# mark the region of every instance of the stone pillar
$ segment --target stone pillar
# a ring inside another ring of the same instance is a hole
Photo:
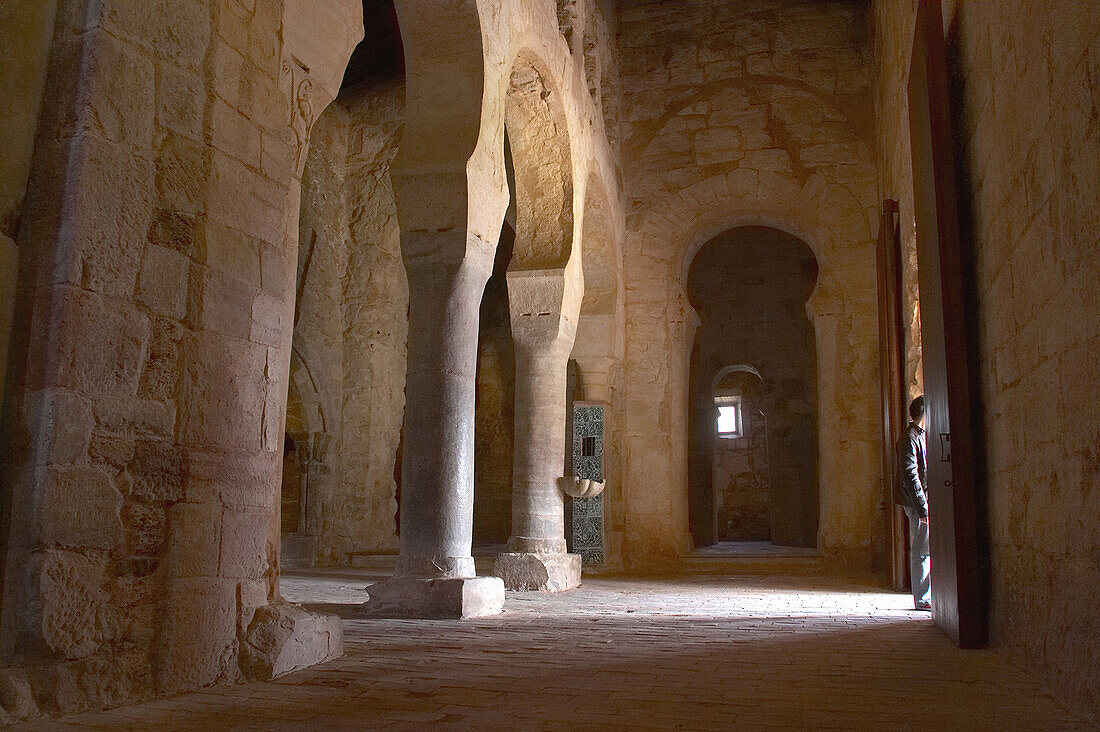
[[[566,553],[563,497],[557,481],[562,475],[564,467],[567,365],[576,332],[575,324],[562,316],[561,308],[529,307],[534,303],[555,299],[561,303],[560,283],[564,282],[563,273],[510,272],[508,280],[516,358],[515,429],[513,483],[513,524],[508,553],[499,555],[494,565],[494,573],[503,579],[507,588],[513,590],[561,591],[580,585],[581,559],[579,555]]]
[[[396,577],[369,587],[368,614],[407,617],[473,617],[500,612],[504,598],[504,584],[496,577],[476,577],[472,554],[475,381],[479,304],[492,267],[492,251],[465,253],[465,230],[430,234],[402,233],[402,246],[408,278],[410,302],[400,528],[400,551]],[[442,240],[462,239],[421,248],[425,236]],[[447,250],[464,252],[461,256],[448,256]],[[425,249],[433,253],[417,257]]]
[[[508,198],[503,155],[503,99],[486,80],[486,55],[497,52],[484,44],[480,3],[426,2],[395,2],[406,61],[406,116],[400,146],[390,170],[409,291],[406,399],[402,461],[400,553],[395,577],[371,586],[364,613],[397,617],[472,617],[500,612],[504,598],[504,585],[497,577],[476,578],[472,556],[474,399],[479,306],[491,269]]]

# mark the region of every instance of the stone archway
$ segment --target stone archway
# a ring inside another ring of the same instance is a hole
[[[687,297],[686,280],[694,255],[715,235],[740,226],[767,226],[797,237],[811,248],[819,264],[818,283],[805,309],[813,322],[818,354],[819,423],[826,426],[872,424],[877,407],[875,278],[871,210],[862,208],[856,194],[815,174],[803,181],[770,171],[738,169],[727,174],[715,174],[662,195],[628,220],[623,259],[632,285],[627,298],[625,413],[626,484],[632,486],[626,505],[625,556],[630,567],[667,567],[692,550],[688,514],[688,374],[697,316]],[[843,440],[833,431],[822,431],[819,445],[820,477],[820,514],[819,551],[831,562],[866,562],[868,543],[875,540],[877,493],[866,488],[878,479],[870,459],[881,449],[858,429],[843,427]]]
[[[770,541],[782,546],[816,547],[818,522],[818,357],[813,325],[803,307],[817,281],[817,261],[809,246],[791,235],[766,227],[741,227],[719,234],[702,247],[694,257],[687,279],[688,296],[701,321],[692,346],[689,380],[689,513],[696,546],[714,543],[722,533],[714,522],[717,515],[713,471],[715,451],[727,443],[714,427],[715,389],[731,371],[730,364],[752,363],[765,384],[758,399],[768,417],[769,468],[768,503]]]
[[[515,417],[512,504],[512,532],[508,542],[510,552],[498,556],[494,570],[510,589],[568,589],[580,583],[580,556],[566,554],[563,497],[557,482],[562,475],[565,449],[566,387],[567,362],[575,337],[583,285],[579,262],[572,256],[575,238],[573,169],[569,133],[560,91],[552,85],[545,66],[528,54],[520,54],[513,62],[504,111],[514,170],[516,213],[516,237],[507,279],[511,328],[515,349]]]

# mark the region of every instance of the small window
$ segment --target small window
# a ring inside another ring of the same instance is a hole
[[[582,438],[582,457],[594,457],[596,454],[596,436],[588,436]]]
[[[742,427],[741,396],[719,396],[714,399],[718,411],[717,424],[718,438],[737,438],[742,436]]]

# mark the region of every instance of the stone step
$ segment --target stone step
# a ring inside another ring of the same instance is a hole
[[[779,556],[775,555],[739,555],[729,556],[713,555],[709,556],[687,555],[681,557],[682,572],[689,574],[769,575],[810,575],[819,573],[824,570],[824,561],[820,555]]]

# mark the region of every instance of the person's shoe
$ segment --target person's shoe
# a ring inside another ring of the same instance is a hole
[[[915,602],[915,609],[919,611],[931,611],[932,607],[930,602]]]

